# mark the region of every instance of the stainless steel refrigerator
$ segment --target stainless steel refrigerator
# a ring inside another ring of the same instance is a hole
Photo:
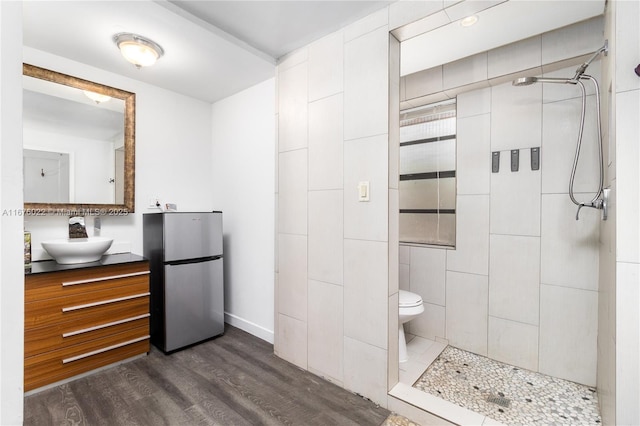
[[[223,251],[222,212],[173,212],[143,214],[143,253],[150,263],[151,342],[165,353],[177,350],[222,334],[224,329]]]

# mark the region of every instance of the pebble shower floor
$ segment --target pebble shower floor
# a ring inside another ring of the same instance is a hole
[[[462,350],[448,346],[431,365],[414,385],[416,388],[508,425],[601,425],[601,418],[599,414],[596,390],[587,386],[522,369]]]

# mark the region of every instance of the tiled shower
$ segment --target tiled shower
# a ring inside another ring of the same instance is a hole
[[[534,85],[526,87],[514,87],[509,82],[458,95],[457,154],[458,158],[457,233],[458,237],[456,249],[400,246],[401,288],[421,294],[426,304],[425,314],[409,323],[410,333],[429,338],[446,338],[454,346],[518,366],[594,386],[596,369],[597,302],[599,232],[600,211],[582,211],[581,220],[575,221],[575,209],[568,196],[568,182],[580,113],[579,90],[575,87]],[[579,192],[597,189],[597,156],[593,114],[587,115],[587,128],[576,187]],[[530,148],[541,147],[541,168],[537,171],[530,168]],[[520,169],[512,173],[509,163],[512,149],[520,149]],[[491,173],[491,152],[501,151],[499,173]],[[552,74],[569,76],[574,68],[566,68]]]
[[[425,302],[425,313],[404,326],[411,335],[447,342],[452,346],[524,369],[595,387],[597,354],[598,272],[600,210],[583,211],[579,221],[568,194],[569,182],[581,112],[580,91],[576,85],[537,85],[514,87],[511,83],[514,74],[527,70],[527,74],[549,77],[573,76],[576,67],[551,63],[586,54],[602,45],[602,18],[592,20],[404,78],[407,105],[452,89],[462,91],[457,96],[457,154],[456,248],[401,244],[399,253],[400,271],[400,288],[420,294]],[[594,94],[592,89],[589,95],[583,146],[574,188],[579,200],[589,201],[598,187],[598,152]],[[599,60],[586,71],[599,80],[601,67]],[[515,149],[519,154],[519,168],[512,172],[511,155]],[[532,166],[531,155],[539,148],[540,168]],[[499,152],[499,168],[495,171],[491,162]],[[584,42],[583,34],[592,34],[589,43]],[[460,90],[466,85],[475,85],[473,90]],[[402,371],[401,379],[414,375]],[[411,372],[418,364],[404,369]]]

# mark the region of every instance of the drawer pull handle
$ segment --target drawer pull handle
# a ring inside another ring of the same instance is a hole
[[[61,360],[64,365],[65,364],[76,361],[95,355],[135,343],[145,340],[149,339],[151,337],[148,335],[142,337],[134,339],[124,342],[107,347],[99,349],[83,354]]]
[[[121,324],[134,321],[145,318],[150,317],[150,313],[148,313],[137,316],[128,318],[121,320],[103,324],[87,328],[64,333],[62,335],[63,338],[71,337],[77,335],[97,330],[102,329]]]
[[[62,312],[64,313],[92,307],[100,306],[112,303],[134,299],[148,296],[151,294],[148,292],[144,293],[138,294],[113,299],[105,300],[87,304],[79,305],[68,307],[63,307]]]
[[[87,279],[74,281],[64,282],[62,284],[63,287],[81,284],[85,284],[90,283],[110,280],[124,278],[132,277],[150,274],[150,270],[138,272],[109,276]]]

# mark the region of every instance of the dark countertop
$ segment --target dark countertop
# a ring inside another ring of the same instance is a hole
[[[59,264],[54,260],[48,260],[32,262],[31,267],[25,267],[25,275],[63,271],[98,267],[114,265],[147,261],[147,259],[141,256],[131,253],[118,254],[104,255],[100,260],[93,262],[65,265]]]

